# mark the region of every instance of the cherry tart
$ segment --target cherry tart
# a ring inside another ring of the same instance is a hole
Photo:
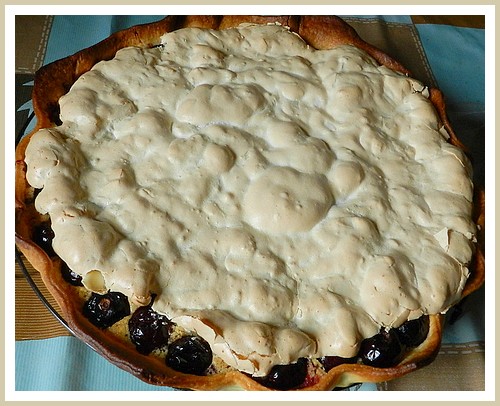
[[[41,276],[74,334],[111,362],[149,384],[196,390],[333,390],[365,382],[382,382],[402,376],[432,362],[440,347],[445,312],[484,283],[484,192],[472,190],[467,157],[447,118],[442,93],[415,81],[400,63],[363,40],[342,19],[331,16],[168,16],[160,21],[120,31],[92,47],[43,67],[37,73],[32,97],[38,125],[16,147],[16,245]],[[432,175],[415,184],[416,172],[400,180],[408,162],[420,169],[425,161]],[[417,132],[388,146],[380,134],[406,127]],[[406,91],[405,104],[371,115],[371,103],[393,104]],[[412,240],[431,245],[429,268],[416,251]],[[409,223],[432,230],[424,239],[407,227]],[[331,60],[309,58],[312,50],[325,51]],[[331,62],[346,75],[338,78],[326,69]],[[99,136],[113,132],[109,147],[105,150]],[[333,102],[324,95],[342,82]],[[239,56],[245,49],[256,54],[250,62]],[[421,145],[429,127],[434,127],[431,141]],[[174,54],[176,60],[158,63],[154,59]],[[89,144],[71,136],[91,133]],[[370,249],[383,240],[383,250],[375,255]],[[318,137],[308,137],[307,128],[320,129]],[[385,75],[382,84],[369,79],[381,73]],[[158,81],[156,74],[179,79]],[[425,284],[419,293],[412,280]],[[427,123],[416,127],[406,118]],[[313,65],[318,76],[306,75]],[[300,55],[287,55],[296,46]],[[421,197],[417,183],[427,190]],[[170,170],[168,182],[160,177]],[[333,282],[324,286],[325,274]],[[427,270],[433,277],[420,277]]]

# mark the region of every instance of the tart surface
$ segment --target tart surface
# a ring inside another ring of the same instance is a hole
[[[221,69],[221,54],[229,40],[216,37],[230,31],[241,39],[256,27],[209,33],[224,45],[210,48],[205,44],[187,60],[201,60],[179,80],[179,70],[186,62],[168,59],[170,65],[155,63],[168,51],[180,56],[178,41],[167,35],[158,42],[160,29],[148,25],[150,37],[133,34],[132,39],[160,47],[124,49],[116,55],[127,63],[143,60],[168,75],[166,94],[175,94],[175,110],[170,124],[156,114],[155,91],[137,98],[112,93],[113,100],[102,100],[91,114],[76,99],[93,104],[92,88],[115,85],[114,61],[101,64],[74,84],[71,93],[63,98],[56,118],[45,99],[36,111],[44,128],[60,119],[63,126],[37,133],[26,149],[29,184],[42,190],[35,203],[39,212],[49,213],[55,233],[54,249],[71,269],[82,275],[86,287],[101,294],[110,289],[124,292],[136,305],[147,305],[154,294],[153,308],[187,331],[194,331],[209,341],[215,354],[231,366],[251,374],[266,375],[274,364],[292,364],[302,357],[316,358],[329,355],[356,356],[361,340],[375,335],[381,327],[398,327],[404,320],[442,312],[460,299],[469,271],[476,226],[470,218],[472,194],[467,158],[443,138],[444,117],[433,113],[431,101],[439,111],[443,108],[438,94],[405,77],[378,65],[381,61],[394,68],[399,65],[373,50],[373,59],[358,49],[372,50],[337,20],[316,19],[315,27],[337,27],[331,34],[306,29],[311,20],[301,19],[302,36],[318,48],[332,48],[329,57],[348,66],[347,82],[327,71],[342,98],[334,107],[340,118],[327,123],[316,112],[324,109],[317,92],[305,92],[302,78],[285,76],[274,94],[270,88],[276,77],[266,82],[266,61],[260,61],[259,76],[227,88],[248,72],[234,68],[248,61],[228,53],[234,59],[230,69]],[[410,109],[400,115],[414,115],[423,125],[400,119],[383,121],[386,127],[401,125],[413,130],[405,141],[413,147],[411,161],[403,147],[393,156],[378,134],[354,106],[369,110],[358,90],[359,76],[379,75],[382,69],[386,94],[408,92],[408,100],[399,94],[384,111],[394,111],[404,99]],[[147,365],[148,381],[178,386],[218,385],[232,379],[252,382],[237,371],[195,379],[164,372],[165,366],[133,354],[132,365]],[[20,188],[19,247],[26,247],[59,297],[68,287],[57,280],[56,263],[30,244],[30,216],[39,216],[24,207],[27,189]],[[106,131],[98,123],[109,116],[108,108],[119,115],[113,123],[115,138],[126,139],[127,156],[110,157],[116,150],[111,143],[100,150],[103,156],[84,155],[86,130],[92,139]],[[407,172],[417,173],[419,186],[429,191],[415,213],[415,198],[406,201],[409,190],[396,179],[389,186],[379,181],[405,171],[410,161],[419,163]],[[106,334],[91,325],[71,299],[65,298],[65,309],[88,340],[107,341]],[[431,224],[425,232],[411,237],[408,251],[400,250],[402,242],[393,226],[409,219],[399,232],[424,228],[430,221],[423,202],[442,220]],[[310,48],[281,25],[259,26],[258,30],[282,32],[302,54],[301,69],[308,70]],[[425,251],[436,252],[435,263],[421,265],[407,258],[416,242],[433,242]],[[307,96],[315,112],[312,121],[291,122],[297,100]],[[440,326],[439,316],[432,316],[428,350],[423,359],[435,352]],[[310,132],[319,128],[343,134],[347,144],[332,144],[331,138],[310,137]],[[397,203],[388,210],[398,216],[372,220],[372,208],[389,200]],[[149,148],[155,141],[148,136],[170,126],[175,141]],[[222,29],[240,24],[229,17],[188,21],[204,26],[215,23]],[[338,376],[381,375],[371,367],[354,365],[341,367],[350,371]],[[121,364],[127,344],[112,342],[108,355]],[[161,191],[150,181],[159,175],[158,162],[168,163],[169,180],[157,178]],[[90,181],[79,187],[72,182],[83,175],[74,169],[88,166],[97,171],[83,174]],[[245,140],[238,125],[247,125],[245,132],[257,132],[265,142]],[[256,41],[267,36],[260,32],[250,47],[273,48],[272,41]],[[369,216],[355,200],[348,206],[350,195],[370,201]],[[163,240],[142,235],[158,228],[169,231]],[[431,174],[415,171],[426,158],[432,157]],[[127,78],[125,89],[133,89],[137,71],[136,64]],[[369,259],[357,280],[351,265]],[[429,296],[424,298],[406,281],[415,279]],[[411,369],[410,365],[397,371],[384,369],[383,379]],[[160,207],[173,196],[182,194],[182,203]],[[136,165],[118,166],[140,153],[143,158]],[[337,260],[343,273],[332,275],[328,267]],[[78,149],[72,148],[72,127],[79,133]],[[98,195],[90,201],[79,198],[93,188]],[[173,36],[198,35],[207,31],[178,31]],[[294,252],[321,252],[318,256],[295,257]],[[218,193],[222,184],[230,187],[215,195],[211,187],[216,177]],[[371,251],[374,242],[383,237],[383,250]],[[367,160],[366,151],[384,164],[377,166]],[[424,128],[431,128],[431,143],[424,143]],[[269,118],[270,97],[279,111]],[[176,93],[176,86],[189,75],[190,82]],[[151,158],[155,151],[166,151],[162,161]],[[65,178],[51,187],[46,179]],[[463,174],[451,182],[449,171]],[[319,308],[334,309],[311,317]],[[71,151],[67,156],[55,152],[58,148]],[[80,54],[78,68],[89,59]],[[168,273],[157,271],[168,262]],[[449,199],[457,200],[450,214]],[[179,214],[193,209],[199,210],[187,216]],[[111,166],[104,171],[95,161]],[[123,214],[132,206],[140,211]],[[86,53],[99,55],[99,47]],[[133,234],[132,243],[122,235]],[[345,326],[340,332],[331,325]],[[308,277],[297,277],[304,269]],[[390,87],[399,80],[405,85]],[[113,212],[124,199],[127,203]],[[358,255],[369,246],[367,255]],[[112,77],[111,85],[102,78]],[[167,215],[151,216],[154,211]],[[137,87],[147,92],[142,82]],[[347,127],[356,121],[356,129]],[[258,84],[265,92],[255,90]]]

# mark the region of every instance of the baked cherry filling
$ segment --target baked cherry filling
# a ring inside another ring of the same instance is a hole
[[[195,335],[184,336],[168,344],[169,339],[175,325],[165,316],[155,312],[150,304],[136,309],[128,321],[129,335],[138,352],[146,355],[157,349],[166,348],[165,363],[171,368],[180,372],[196,375],[205,375],[212,364],[213,354],[209,345],[202,337]],[[428,335],[430,325],[429,316],[423,316],[418,319],[407,321],[397,328],[387,330],[383,329],[377,334],[362,341],[357,355],[350,358],[335,356],[324,356],[317,359],[326,373],[338,365],[358,363],[380,368],[392,367],[398,364],[409,350],[420,345]],[[94,292],[84,305],[83,314],[96,326],[104,329],[109,327],[130,314],[130,306],[127,297],[119,292],[110,291],[103,295]],[[252,377],[259,383],[272,389],[285,390],[309,386],[317,381],[311,373],[313,361],[306,358],[300,358],[297,362],[285,365],[275,365],[266,377]],[[61,270],[65,280],[74,285],[81,285],[81,278],[62,263]]]
[[[130,307],[127,296],[119,292],[110,291],[105,294],[92,293],[90,299],[84,304],[83,311],[84,316],[88,318],[91,323],[100,328],[106,329],[130,314]]]
[[[184,336],[171,343],[168,348],[167,355],[165,361],[168,366],[177,371],[195,375],[203,375],[212,364],[213,356],[210,346],[204,339],[198,336]]]
[[[391,329],[387,331],[383,330],[374,336],[363,340],[357,356],[346,358],[335,356],[325,356],[318,359],[326,372],[339,365],[346,364],[360,363],[375,367],[384,368],[396,366],[404,357],[407,351],[421,344],[427,336],[429,331],[429,316],[422,316],[421,318],[405,322],[400,327]],[[315,382],[308,376],[307,359],[300,359],[294,364],[274,366],[269,374],[262,378],[252,378],[265,386],[274,389],[282,390],[293,389],[299,387],[308,386],[308,381]]]
[[[383,331],[370,338],[363,340],[360,349],[359,355],[363,364],[378,367],[391,367],[397,365],[403,357],[403,347],[394,330],[390,330],[388,331]]]
[[[429,331],[429,316],[423,316],[418,319],[408,321],[402,324],[400,327],[391,329],[387,331],[383,330],[374,336],[363,340],[358,354],[362,363],[368,365],[376,367],[391,367],[397,365],[403,358],[407,350],[419,346],[425,339]]]
[[[284,365],[275,365],[267,376],[263,377],[256,377],[252,378],[264,386],[274,389],[283,390],[287,390],[295,388],[303,384],[306,379],[308,371],[308,360],[305,358],[301,358],[295,363]]]
[[[61,273],[64,280],[70,284],[74,286],[83,286],[82,280],[81,276],[70,269],[65,262],[61,262]]]
[[[34,230],[32,238],[34,242],[50,256],[54,256],[55,253],[52,247],[52,241],[54,237],[54,233],[51,227],[50,222],[43,222],[36,226]]]
[[[146,355],[159,348],[167,347],[165,362],[170,368],[180,372],[196,375],[204,375],[212,364],[213,356],[210,346],[203,338],[195,335],[184,336],[168,344],[168,340],[174,325],[168,318],[154,311],[150,305],[138,308],[131,316],[128,323],[130,338],[137,351]],[[427,336],[429,329],[429,316],[424,316],[416,320],[407,321],[400,327],[382,331],[374,336],[363,340],[357,356],[349,358],[334,356],[325,356],[318,359],[323,368],[327,372],[338,365],[358,363],[380,368],[393,367],[401,361],[408,350],[421,344]],[[109,292],[103,295],[92,293],[91,297],[84,305],[83,313],[93,324],[101,328],[107,328],[130,314],[130,307],[126,296],[118,292]],[[295,363],[284,365],[275,365],[266,377],[252,377],[259,383],[272,389],[287,390],[310,385],[315,382],[309,375],[309,359],[301,358]]]
[[[357,357],[345,358],[337,356],[324,356],[318,359],[319,361],[322,365],[326,372],[339,365],[346,364],[352,364],[357,362]]]
[[[149,305],[140,307],[133,313],[128,323],[130,339],[136,347],[137,351],[143,354],[149,354],[154,350],[166,346],[172,329],[173,325],[167,317],[156,312]]]
[[[418,319],[408,321],[404,323],[396,329],[396,332],[400,342],[404,345],[408,347],[415,347],[421,344],[425,339],[429,331],[429,316],[424,316]]]

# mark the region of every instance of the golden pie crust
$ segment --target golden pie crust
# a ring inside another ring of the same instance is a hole
[[[33,242],[33,233],[36,226],[46,220],[34,209],[34,189],[26,182],[25,150],[32,134],[40,129],[58,126],[58,99],[67,92],[78,77],[89,70],[99,61],[111,59],[119,49],[129,46],[150,47],[158,45],[163,34],[180,28],[191,27],[218,29],[235,27],[243,23],[267,24],[277,22],[297,33],[310,45],[318,49],[327,49],[346,44],[353,45],[364,50],[382,65],[411,76],[410,72],[394,59],[362,40],[352,28],[339,18],[331,16],[169,16],[155,23],[136,26],[116,33],[98,44],[43,67],[36,74],[32,99],[37,122],[35,129],[21,140],[16,150],[15,190],[16,208],[16,245],[35,269],[39,271],[43,281],[62,309],[63,315],[75,335],[95,349],[109,361],[144,381],[152,384],[198,390],[240,389],[247,390],[270,390],[248,376],[235,370],[206,376],[187,375],[168,368],[160,358],[139,354],[132,345],[118,338],[110,331],[97,328],[85,318],[80,310],[83,300],[79,295],[78,290],[63,280],[60,270],[61,261],[56,257],[51,258]],[[315,383],[301,390],[330,390],[337,387],[346,387],[356,383],[385,381],[402,376],[431,362],[437,354],[441,341],[444,316],[431,314],[429,333],[425,341],[416,348],[412,349],[397,366],[389,368],[377,368],[360,364],[343,364],[333,368]],[[484,281],[484,192],[476,190],[474,219],[479,228],[477,249],[471,267],[471,273],[463,292],[463,298],[478,289]],[[450,137],[450,142],[461,148],[465,148],[453,131],[447,118],[442,93],[436,89],[430,89],[430,97]]]

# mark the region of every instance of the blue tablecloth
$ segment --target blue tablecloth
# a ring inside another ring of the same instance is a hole
[[[485,30],[481,28],[469,28],[438,24],[416,24],[415,28],[436,82],[446,96],[449,115],[459,135],[477,156],[477,180],[484,183],[485,61]],[[58,337],[44,340],[17,341],[15,348],[15,386],[18,391],[102,390],[136,390],[159,391],[172,389],[147,385],[104,360],[84,344],[72,337]],[[155,21],[162,16],[56,16],[53,21],[45,56],[45,63],[64,57],[101,40],[116,30],[135,24]],[[464,314],[457,322],[446,329],[443,343],[485,342],[484,291],[480,289],[464,306]],[[371,22],[383,21],[388,24],[403,25],[415,25],[409,16],[345,16],[356,20],[361,19]],[[381,390],[377,385],[364,384],[356,390],[367,391]]]

